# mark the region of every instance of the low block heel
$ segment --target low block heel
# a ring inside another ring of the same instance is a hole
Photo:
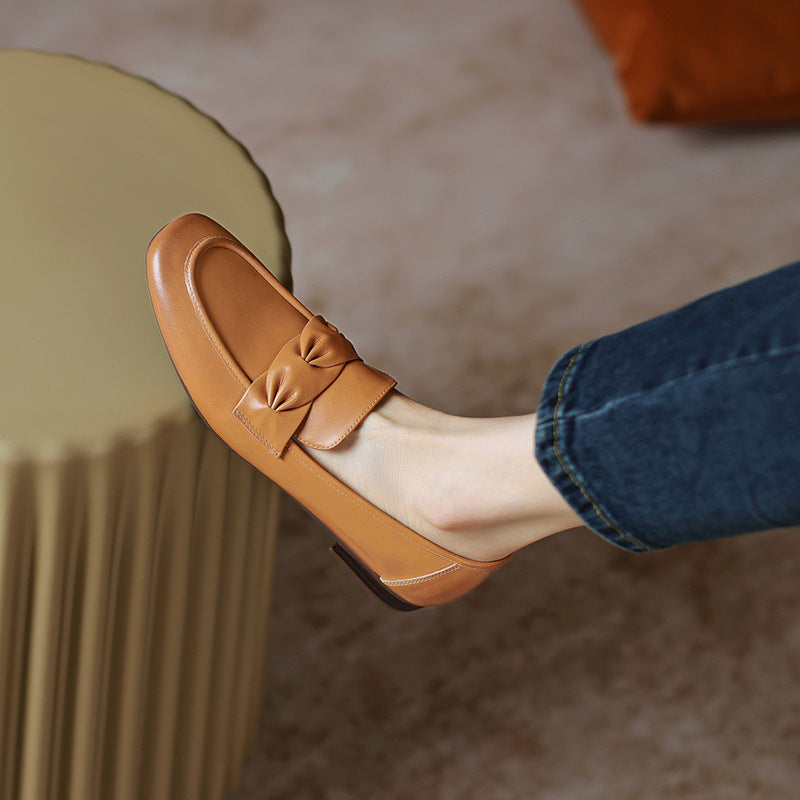
[[[362,582],[373,594],[393,609],[406,612],[416,610],[422,607],[408,602],[391,592],[368,567],[341,543],[338,542],[330,547],[330,551],[340,559]]]

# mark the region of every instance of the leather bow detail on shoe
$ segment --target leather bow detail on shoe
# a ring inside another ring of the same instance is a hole
[[[354,360],[360,360],[351,343],[334,327],[328,323],[320,316],[314,316],[306,325],[300,334],[288,342],[276,356],[266,374],[265,383],[267,404],[270,409],[281,412],[297,408],[309,403],[337,378],[345,363]]]
[[[280,455],[307,415],[313,401],[335,381],[347,363],[361,360],[350,342],[333,326],[318,315],[309,320],[300,333],[287,342],[275,357],[269,368],[253,382],[234,411],[237,417],[274,452]]]

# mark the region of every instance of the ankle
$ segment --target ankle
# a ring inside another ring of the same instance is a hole
[[[481,560],[494,560],[550,535],[583,524],[553,485],[535,458],[533,441],[536,419],[534,414],[525,416],[485,419],[452,418],[441,430],[427,431],[421,451],[432,454],[425,479],[417,483],[416,510],[428,537],[456,552]]]

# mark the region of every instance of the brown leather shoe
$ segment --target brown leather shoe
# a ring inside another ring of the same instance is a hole
[[[163,338],[180,377],[200,414],[226,444],[294,497],[333,532],[338,541],[332,548],[381,599],[401,611],[444,603],[470,591],[505,561],[479,562],[452,553],[422,537],[358,495],[313,460],[298,443],[314,449],[332,449],[341,443],[396,384],[388,375],[364,364],[349,341],[321,317],[312,314],[229,232],[205,216],[190,213],[171,222],[156,235],[148,250],[148,280],[153,305]]]

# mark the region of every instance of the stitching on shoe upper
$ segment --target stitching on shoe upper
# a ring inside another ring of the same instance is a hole
[[[239,419],[248,431],[277,458],[280,458],[280,453],[271,446],[271,445],[255,426],[250,419],[239,410],[234,408],[234,416]]]
[[[418,584],[432,580],[460,568],[459,564],[454,563],[449,566],[431,573],[413,578],[394,580],[387,580],[380,578],[381,582],[388,586],[398,586]]]
[[[358,425],[392,387],[388,389],[382,388],[378,395],[370,403],[365,410],[354,423],[352,423],[332,445],[327,445],[326,448],[317,448],[311,441],[301,438],[298,434],[294,437],[301,443],[316,449],[332,449],[342,442]]]
[[[233,369],[227,358],[215,340],[207,323],[199,299],[196,295],[191,274],[191,263],[194,255],[201,245],[215,240],[226,241],[236,245],[235,240],[221,235],[206,236],[196,242],[187,255],[184,266],[184,277],[196,315],[207,337],[227,369],[237,382],[246,389],[248,384],[242,381]]]

